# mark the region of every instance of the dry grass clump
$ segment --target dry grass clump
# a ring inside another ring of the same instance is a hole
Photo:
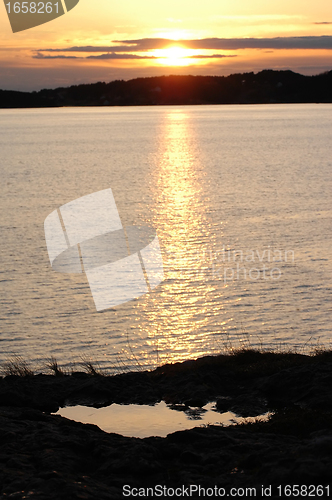
[[[29,376],[33,376],[38,373],[50,373],[57,377],[62,377],[71,375],[76,371],[78,367],[90,376],[104,376],[108,375],[107,371],[100,367],[98,363],[93,361],[88,357],[82,356],[79,362],[73,364],[67,369],[60,366],[57,360],[54,356],[50,356],[43,364],[41,368],[32,370],[30,363],[18,355],[12,355],[0,368],[0,376],[6,377],[7,376],[18,376],[22,377]]]
[[[86,373],[92,376],[104,376],[107,374],[106,373],[102,371],[102,370],[98,364],[93,362],[90,358],[86,356],[82,356],[79,365],[83,368]]]
[[[91,376],[104,376],[105,374],[97,363],[92,361],[88,356],[82,356],[79,362],[75,363],[69,370],[65,370],[61,367],[59,365],[55,357],[51,356],[47,361],[45,365],[45,368],[52,372],[55,376],[59,377],[67,375],[70,375],[76,371],[75,367],[79,366],[79,367],[83,368],[84,372]]]
[[[14,355],[5,362],[1,370],[3,376],[21,376],[19,377],[33,376],[34,372],[31,368],[29,362],[25,360],[20,356]]]
[[[45,366],[45,368],[52,372],[55,376],[63,376],[67,374],[68,373],[65,373],[63,369],[59,366],[57,361],[55,357],[53,356],[52,356],[46,361]]]

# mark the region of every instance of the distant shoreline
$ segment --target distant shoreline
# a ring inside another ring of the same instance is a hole
[[[321,104],[332,103],[332,71],[312,76],[306,76],[289,71],[264,70],[256,74],[252,72],[231,75],[226,77],[222,76],[184,76],[174,75],[157,77],[139,78],[127,81],[118,80],[108,83],[102,82],[49,89],[44,89],[39,91],[27,92],[8,90],[0,90],[0,109],[37,108],[82,107],[105,107],[185,105],[260,104],[303,104],[314,103]]]
[[[30,107],[16,106],[9,107],[4,106],[0,106],[0,110],[13,110],[24,109],[28,110],[41,109],[69,109],[92,108],[105,108],[103,109],[112,108],[161,108],[171,106],[169,107],[186,106],[200,107],[209,106],[221,106],[219,107],[228,106],[259,106],[276,105],[274,106],[283,105],[292,105],[297,104],[299,105],[314,104],[318,105],[323,104],[332,104],[332,102],[316,102],[286,102],[254,103],[234,103],[216,104],[212,103],[192,104],[157,104],[153,105],[149,104],[139,104],[117,105],[102,106],[100,105],[75,105],[41,106],[28,106]]]

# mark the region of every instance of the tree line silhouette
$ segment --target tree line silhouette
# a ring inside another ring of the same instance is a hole
[[[0,108],[54,107],[69,106],[112,106],[169,105],[225,104],[301,103],[332,103],[332,70],[318,75],[306,76],[290,71],[264,70],[256,74],[254,72],[234,74],[227,76],[183,76],[175,75],[155,77],[138,78],[127,81],[118,80],[108,83],[102,82],[49,89],[44,89],[37,92],[25,92],[0,90]]]

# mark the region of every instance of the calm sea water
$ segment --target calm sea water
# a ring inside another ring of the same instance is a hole
[[[225,106],[0,110],[1,183],[0,362],[14,353],[41,365],[52,354],[63,364],[79,361],[82,356],[99,362],[102,366],[115,369],[137,368],[139,364],[149,366],[218,352],[226,348],[246,345],[277,348],[284,347],[306,349],[318,344],[330,345],[331,333],[332,106],[330,105],[266,105],[260,106]],[[150,224],[156,229],[161,246],[165,273],[165,281],[149,294],[103,312],[96,312],[86,276],[55,273],[50,266],[45,242],[43,223],[48,214],[65,203],[80,197],[110,187],[113,191],[123,225]]]

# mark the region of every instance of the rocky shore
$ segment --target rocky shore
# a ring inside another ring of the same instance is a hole
[[[173,493],[173,498],[202,497],[218,498],[222,496],[268,498],[291,498],[307,496],[325,498],[332,496],[332,385],[332,352],[322,352],[312,356],[258,352],[248,350],[232,355],[209,357],[161,367],[151,372],[127,373],[115,376],[89,375],[81,372],[65,375],[6,376],[0,379],[0,499],[113,499],[141,497],[164,498]],[[275,412],[269,421],[226,427],[216,426],[200,427],[170,434],[166,437],[131,438],[105,432],[93,425],[78,423],[53,414],[62,406],[77,404],[104,406],[112,404],[154,404],[162,400],[171,405],[180,405],[184,412],[215,400],[219,412],[232,411],[241,416],[256,416],[268,411]],[[297,496],[296,485],[305,485],[309,488]]]

